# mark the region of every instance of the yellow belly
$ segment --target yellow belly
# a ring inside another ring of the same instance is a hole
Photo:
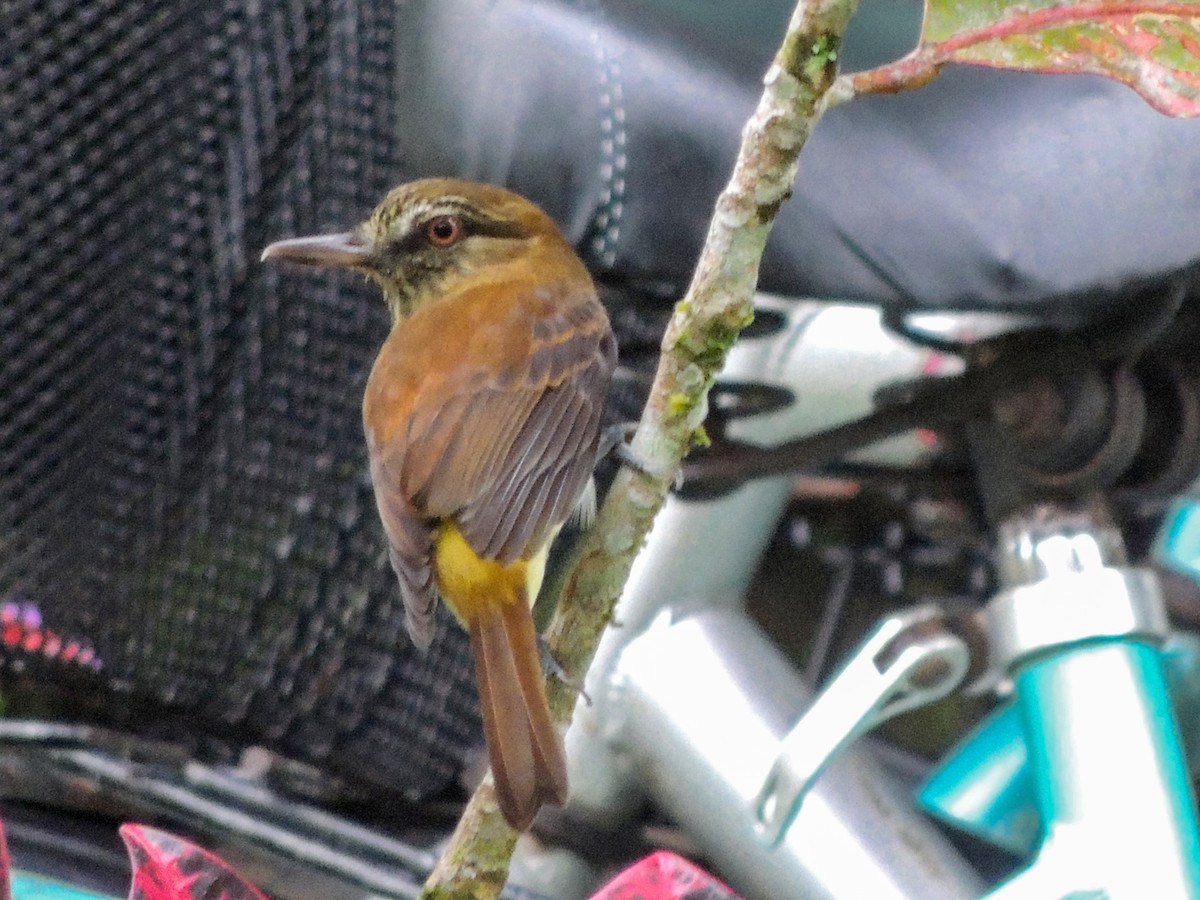
[[[543,579],[549,543],[528,560],[519,560],[506,566],[492,560],[480,559],[463,537],[453,522],[448,521],[439,526],[435,534],[434,568],[440,594],[457,619],[464,625],[497,612],[501,605],[517,602],[526,602],[532,605],[536,598]]]

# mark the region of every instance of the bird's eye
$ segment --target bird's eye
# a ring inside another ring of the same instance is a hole
[[[427,239],[432,245],[439,247],[447,247],[460,241],[465,233],[464,227],[461,218],[455,215],[439,215],[425,223],[424,232]]]

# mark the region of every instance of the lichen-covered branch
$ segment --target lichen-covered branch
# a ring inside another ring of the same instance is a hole
[[[583,676],[644,538],[705,418],[707,393],[740,331],[751,321],[760,260],[776,213],[790,195],[800,152],[819,115],[822,97],[834,81],[841,36],[856,5],[855,0],[813,0],[798,4],[783,43],[766,74],[763,95],[745,127],[731,180],[717,200],[702,253],[686,296],[677,305],[664,336],[660,364],[631,449],[656,477],[624,469],[617,477],[563,589],[558,609],[547,634],[551,647],[572,678]],[[568,719],[575,698],[569,690],[553,684],[551,699],[556,715]]]
[[[426,900],[487,900],[498,897],[507,879],[509,863],[516,845],[517,833],[508,826],[500,812],[489,773],[472,797],[436,867],[427,880],[421,895]]]
[[[678,303],[663,340],[661,362],[631,449],[654,475],[621,470],[565,582],[547,637],[552,651],[572,679],[582,679],[607,624],[639,548],[705,418],[708,391],[740,331],[751,321],[760,260],[775,215],[790,194],[800,153],[823,107],[821,99],[834,81],[840,40],[856,5],[856,0],[800,0],[784,40],[765,77],[763,95],[745,128],[731,180],[717,201],[703,251],[686,296]],[[442,862],[426,884],[424,897],[484,898],[497,896],[515,839],[502,821],[487,782],[472,799]],[[568,721],[575,701],[574,691],[553,680],[549,686],[552,709],[559,722]]]

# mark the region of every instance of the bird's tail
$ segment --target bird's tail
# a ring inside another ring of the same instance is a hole
[[[531,611],[523,596],[498,605],[470,622],[469,631],[476,668],[485,734],[499,804],[506,821],[517,830],[526,830],[544,801],[562,805],[567,797],[567,773],[563,743],[550,714]]]

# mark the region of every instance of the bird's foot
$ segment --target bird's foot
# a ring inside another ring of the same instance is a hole
[[[545,638],[538,634],[537,644],[540,659],[545,672],[581,697],[589,707],[592,706],[592,700],[584,688],[583,682],[571,679],[565,669],[554,656]]]
[[[664,479],[663,473],[655,472],[652,467],[631,449],[631,442],[638,426],[638,422],[619,422],[602,429],[596,459],[597,463],[612,453],[620,463],[643,475],[658,479]],[[683,480],[682,470],[678,470],[673,477],[674,488],[677,490],[682,486]]]

